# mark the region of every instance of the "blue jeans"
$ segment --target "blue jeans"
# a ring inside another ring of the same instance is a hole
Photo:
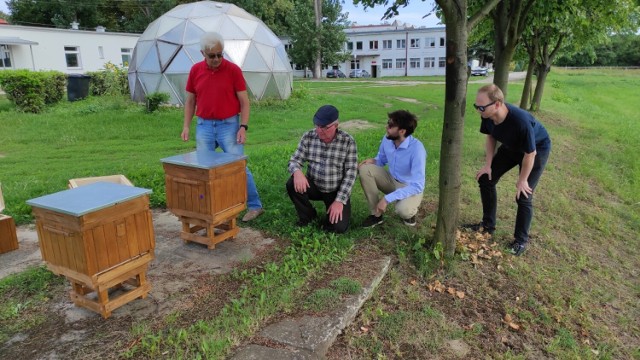
[[[502,176],[508,171],[517,165],[521,168],[524,154],[520,152],[511,151],[502,145],[494,156],[492,161],[491,170],[492,177],[491,181],[486,174],[482,175],[478,180],[483,208],[483,226],[490,229],[495,229],[496,224],[497,196],[496,185]],[[522,195],[516,200],[517,204],[517,211],[514,235],[515,241],[522,244],[526,244],[529,239],[529,231],[533,215],[533,198],[534,192],[526,198]],[[527,180],[530,188],[534,190],[543,172],[551,150],[541,150],[536,153],[533,167]]]
[[[205,150],[214,151],[219,147],[226,153],[244,155],[244,145],[238,144],[236,138],[239,127],[239,115],[221,120],[207,120],[197,117],[196,136],[196,150],[199,151]],[[249,210],[261,209],[262,205],[258,193],[252,174],[247,166],[246,170],[247,178],[247,206]]]

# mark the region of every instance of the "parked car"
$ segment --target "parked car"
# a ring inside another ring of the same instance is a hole
[[[368,78],[372,76],[365,70],[361,69],[360,69],[355,69],[351,71],[349,75],[350,78]]]
[[[335,69],[331,69],[327,71],[326,76],[328,78],[346,78],[346,76],[341,70]]]
[[[471,72],[470,75],[473,76],[488,76],[488,72],[487,68],[481,67],[474,67],[476,68],[471,68]]]

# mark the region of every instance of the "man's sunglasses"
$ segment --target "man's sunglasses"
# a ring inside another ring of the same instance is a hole
[[[481,105],[473,104],[473,105],[475,109],[481,111],[479,112],[483,112],[485,111],[487,107],[494,105],[497,102],[495,101],[492,102],[486,105]]]
[[[220,52],[218,53],[206,54],[204,55],[210,59],[213,59],[217,58],[218,59],[222,59],[224,54],[222,53],[224,52]]]

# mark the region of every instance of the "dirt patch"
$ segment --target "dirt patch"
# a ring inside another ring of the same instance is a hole
[[[180,238],[181,225],[177,218],[167,211],[153,210],[153,219],[156,241],[155,258],[151,263],[146,277],[153,288],[147,298],[134,300],[115,310],[110,318],[105,320],[97,313],[75,306],[71,301],[68,294],[71,289],[68,283],[56,290],[52,298],[45,302],[42,308],[32,310],[43,319],[41,325],[13,336],[10,340],[0,346],[0,353],[7,358],[114,358],[126,348],[134,345],[138,339],[132,337],[130,329],[135,325],[148,324],[150,331],[159,326],[157,321],[170,313],[182,313],[181,322],[188,323],[214,315],[239,288],[237,282],[221,279],[232,270],[272,261],[278,241],[263,236],[260,232],[243,227],[237,237],[218,244],[215,249],[209,250],[203,245],[192,243],[185,244]],[[0,255],[0,278],[42,263],[34,225],[18,227],[19,250]],[[214,300],[203,303],[204,297]]]
[[[357,119],[353,119],[340,124],[340,128],[347,131],[352,130],[363,130],[370,129],[378,127],[377,126],[365,120]]]
[[[411,98],[407,98],[397,97],[394,99],[401,101],[411,103],[416,103],[416,104],[420,103],[420,101],[416,99]]]

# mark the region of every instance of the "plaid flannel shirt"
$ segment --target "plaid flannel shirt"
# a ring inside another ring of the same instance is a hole
[[[314,130],[308,131],[303,135],[297,148],[290,160],[288,166],[288,170],[290,174],[302,169],[305,162],[308,162],[307,178],[315,184],[321,192],[332,192],[338,190],[336,201],[346,204],[349,197],[357,175],[357,149],[355,141],[349,134],[338,129],[335,138],[328,144],[322,142]]]

